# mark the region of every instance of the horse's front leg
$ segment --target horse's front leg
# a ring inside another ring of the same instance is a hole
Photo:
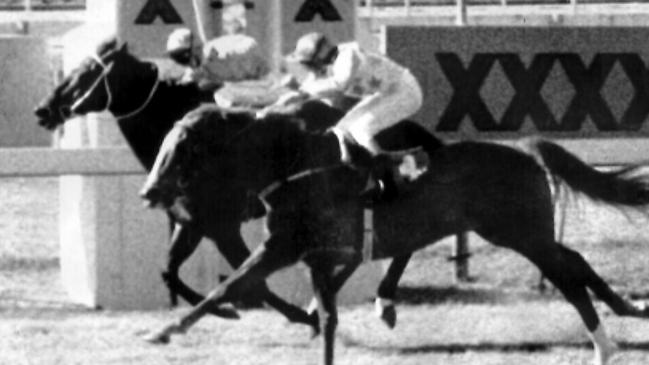
[[[196,249],[202,236],[196,232],[196,229],[176,223],[172,219],[172,224],[170,236],[170,247],[167,258],[167,264],[166,271],[162,273],[162,277],[170,292],[171,302],[172,306],[177,306],[177,295],[179,295],[191,304],[195,304],[202,299],[191,296],[197,293],[180,293],[184,290],[179,282],[179,270],[181,266],[191,255]]]
[[[338,323],[337,304],[336,306],[337,284],[335,278],[333,265],[319,264],[311,265],[311,274],[314,292],[318,303],[318,311],[320,319],[321,330],[323,334],[324,347],[323,360],[323,365],[333,365],[334,357],[335,332]]]
[[[390,329],[395,328],[397,317],[394,301],[396,297],[396,292],[399,281],[412,255],[411,253],[394,258],[391,262],[386,274],[381,281],[377,293],[377,297],[375,301],[375,309],[377,316],[383,320]]]
[[[202,317],[220,304],[238,299],[244,294],[264,281],[271,273],[297,261],[297,251],[293,246],[286,248],[291,244],[282,243],[291,241],[272,236],[269,240],[258,247],[250,256],[227,280],[220,284],[202,301],[179,319],[165,326],[158,331],[148,334],[143,338],[148,342],[161,344],[168,343],[172,335],[184,333]]]
[[[347,264],[339,271],[334,274],[333,281],[333,291],[338,292],[359,266],[361,262],[359,259],[358,261],[354,261]],[[318,313],[319,305],[317,297],[314,297],[309,305],[307,311],[309,315],[313,320],[316,324],[315,331],[311,333],[313,338],[320,334],[320,321]]]
[[[167,271],[162,274],[163,279],[169,289],[173,307],[177,305],[176,295],[178,295],[190,304],[195,305],[205,298],[185,284],[179,277],[179,270],[181,266],[191,255],[196,249],[202,238],[202,235],[199,229],[193,226],[183,225],[176,223],[173,228],[171,236],[171,247],[168,254],[167,267]],[[214,308],[209,312],[223,318],[239,318],[238,314],[235,310],[227,308]]]
[[[222,222],[217,226],[212,227],[209,232],[209,236],[213,239],[219,250],[231,266],[235,268],[240,266],[250,254],[250,253],[242,237],[240,228],[241,223],[237,221],[229,221],[227,222]],[[263,301],[286,317],[290,322],[306,324],[311,327],[313,333],[317,333],[318,323],[317,318],[311,316],[301,308],[287,302],[278,296],[269,289],[266,283],[263,280],[250,294]]]

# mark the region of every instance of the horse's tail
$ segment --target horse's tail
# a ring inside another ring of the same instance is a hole
[[[594,200],[598,200],[613,204],[617,204],[629,206],[637,206],[649,204],[649,174],[641,171],[641,166],[633,166],[605,172],[596,170],[562,147],[549,141],[538,139],[529,139],[521,148],[526,152],[530,154],[552,177],[555,182],[557,177],[564,181],[570,188],[583,193]]]

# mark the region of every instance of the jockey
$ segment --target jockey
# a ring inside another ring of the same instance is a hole
[[[222,106],[231,106],[230,94],[222,92],[233,89],[229,87],[238,84],[245,84],[250,81],[263,79],[270,73],[270,67],[264,58],[260,47],[255,39],[243,33],[246,25],[245,19],[224,17],[223,24],[224,35],[206,41],[202,47],[196,42],[192,32],[186,28],[175,29],[170,35],[167,44],[167,53],[172,60],[183,66],[185,70],[180,82],[185,83],[195,82],[202,89],[215,91],[215,101]]]
[[[342,162],[349,164],[356,164],[350,153],[350,146],[360,145],[373,157],[383,152],[374,138],[379,132],[416,113],[422,105],[422,91],[418,82],[409,70],[383,55],[363,50],[357,42],[343,43],[335,46],[324,34],[314,32],[302,36],[297,42],[295,50],[288,58],[304,65],[311,71],[311,75],[303,81],[295,93],[288,97],[283,98],[282,102],[287,103],[310,98],[326,98],[341,93],[359,97],[360,101],[342,118],[332,130],[338,138],[340,145]]]
[[[167,39],[166,50],[167,56],[173,61],[179,65],[186,68],[183,79],[189,80],[189,75],[190,70],[199,67],[201,62],[201,53],[199,43],[194,41],[194,35],[189,28],[178,28],[171,32]]]

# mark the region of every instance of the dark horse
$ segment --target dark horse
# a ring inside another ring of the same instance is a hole
[[[201,91],[193,84],[179,84],[162,78],[157,67],[153,63],[140,61],[128,52],[125,44],[120,46],[116,39],[111,39],[99,45],[94,57],[89,57],[57,85],[52,92],[35,110],[40,125],[48,129],[54,129],[72,116],[107,110],[116,117],[118,125],[126,140],[138,159],[147,170],[151,169],[164,137],[172,128],[173,124],[191,110],[206,102],[212,102],[212,94]],[[171,293],[172,304],[176,303],[176,293],[193,305],[204,298],[184,284],[178,274],[180,266],[194,251],[203,236],[211,238],[232,267],[237,268],[248,256],[249,252],[240,234],[240,226],[243,221],[265,213],[257,200],[248,200],[246,187],[233,185],[222,187],[208,180],[199,185],[200,195],[211,199],[202,201],[195,207],[198,213],[191,222],[182,222],[176,210],[171,206],[169,213],[172,231],[166,271],[162,276]],[[317,330],[317,318],[285,302],[270,292],[264,284],[256,290],[264,301],[284,314],[291,321],[310,324]],[[310,103],[297,112],[306,120],[317,120],[318,125],[309,125],[314,129],[326,128],[342,115],[339,111],[326,107],[319,103]],[[398,280],[410,257],[405,256],[393,264],[379,289],[379,296],[393,298]],[[214,314],[235,315],[225,311]],[[394,324],[394,318],[387,317],[389,323]]]
[[[363,202],[357,197],[368,176],[339,164],[339,144],[333,134],[313,134],[303,131],[290,118],[274,116],[257,123],[248,114],[229,114],[214,108],[203,108],[187,115],[166,138],[154,169],[150,174],[145,188],[162,190],[167,198],[166,204],[180,200],[189,214],[193,211],[192,202],[183,196],[178,181],[187,189],[205,179],[218,182],[221,187],[242,186],[257,192],[269,209],[267,226],[270,236],[229,278],[212,291],[206,299],[178,320],[147,336],[147,341],[165,344],[173,334],[185,332],[211,308],[244,295],[273,272],[301,260],[310,267],[314,289],[318,298],[321,327],[324,334],[324,364],[333,364],[334,334],[337,324],[336,293],[342,283],[364,259],[379,259],[407,254],[449,235],[472,230],[494,244],[514,250],[528,259],[558,288],[579,313],[595,345],[595,364],[605,365],[616,346],[608,339],[587,291],[589,289],[621,316],[649,317],[649,311],[619,297],[579,254],[555,240],[551,185],[563,181],[574,190],[607,203],[639,209],[649,202],[649,184],[646,176],[624,170],[604,173],[593,169],[556,144],[541,140],[531,141],[528,148],[533,154],[497,144],[466,142],[446,145],[430,156],[430,169],[412,184],[398,199],[374,206],[375,243],[370,257],[364,257],[360,238],[363,228]]]

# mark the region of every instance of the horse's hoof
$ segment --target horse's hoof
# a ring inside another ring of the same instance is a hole
[[[395,307],[393,299],[377,297],[374,304],[375,306],[375,314],[392,330],[396,325],[397,316]]]
[[[387,328],[393,329],[396,325],[397,317],[396,310],[394,305],[388,305],[390,306],[383,307],[383,309],[380,315],[381,320],[389,327]]]
[[[316,311],[309,313],[309,321],[310,321],[309,325],[311,329],[311,341],[319,336],[321,332],[320,327],[319,315],[317,311]]]
[[[148,333],[150,334],[143,335],[142,338],[145,341],[152,344],[161,345],[165,345],[170,343],[170,338],[171,336],[167,333]]]
[[[642,301],[636,301],[632,302],[632,304],[635,309],[639,314],[640,319],[641,318],[649,318],[649,306],[646,302]]]
[[[237,320],[241,318],[237,311],[233,308],[221,307],[212,307],[208,312],[213,315],[226,319]]]

